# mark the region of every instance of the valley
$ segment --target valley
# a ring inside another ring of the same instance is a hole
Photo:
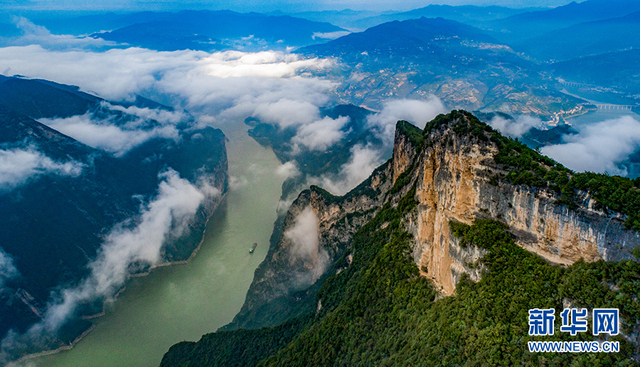
[[[224,199],[207,224],[200,248],[187,263],[153,269],[149,275],[132,279],[115,303],[109,304],[105,315],[91,321],[96,327],[72,349],[52,356],[34,360],[35,364],[50,366],[158,366],[162,355],[172,344],[184,340],[198,339],[202,334],[227,324],[240,309],[254,272],[267,253],[283,179],[275,173],[280,164],[273,153],[248,137],[244,123],[225,127],[225,134],[228,138],[229,176],[247,180],[245,184],[230,188]],[[252,255],[248,253],[253,242],[260,244]]]
[[[171,2],[137,2],[126,9],[65,9],[77,0],[66,0],[59,10],[36,9],[30,2],[17,2],[0,11],[0,365],[15,367],[66,366],[108,366],[513,365],[584,365],[625,366],[640,363],[638,288],[640,249],[640,129],[637,50],[640,0],[590,0],[550,5],[528,0],[516,8],[482,4],[409,6],[383,11],[377,6],[340,10],[297,4],[230,3],[220,7]],[[619,335],[563,334],[537,338],[527,334],[528,309],[618,308],[622,322]],[[620,342],[620,353],[551,354],[527,351],[529,341]]]

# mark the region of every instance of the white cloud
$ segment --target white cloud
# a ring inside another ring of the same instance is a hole
[[[112,297],[130,275],[130,266],[139,263],[154,265],[162,261],[161,252],[166,239],[172,236],[179,236],[186,228],[206,196],[204,192],[181,177],[174,171],[170,170],[160,175],[162,179],[156,197],[149,204],[142,208],[139,218],[134,226],[128,221],[115,226],[107,236],[95,260],[89,264],[90,274],[78,287],[64,290],[60,293],[58,301],[49,306],[42,324],[34,327],[48,330],[55,330],[71,315],[78,304],[92,300],[98,297]]]
[[[319,32],[315,32],[312,37],[315,41],[316,38],[325,39],[332,39],[330,40],[336,39],[342,37],[351,33],[352,32],[346,31],[337,31],[333,32],[329,32],[323,33]]]
[[[292,100],[285,98],[271,103],[262,103],[258,104],[252,116],[259,118],[263,122],[276,124],[282,127],[287,127],[293,125],[301,125],[310,124],[319,117],[319,109],[317,105],[307,101]]]
[[[331,66],[331,62],[325,59],[321,60],[315,59],[300,59],[297,55],[268,51],[253,53],[248,53],[236,51],[226,51],[212,54],[204,60],[206,74],[216,77],[224,78],[235,77],[260,77],[279,78],[295,76],[299,71],[312,70],[319,70]]]
[[[2,292],[4,288],[4,285],[6,281],[15,277],[19,274],[11,256],[5,252],[0,247],[0,292]]]
[[[327,251],[319,246],[318,218],[311,207],[307,206],[295,219],[295,223],[293,227],[285,232],[285,237],[291,241],[291,246],[289,250],[291,263],[300,260],[304,262],[305,268],[309,270],[303,274],[298,275],[298,280],[308,285],[313,284],[325,271],[329,262],[329,257]]]
[[[209,111],[216,115],[222,111],[235,107],[229,112],[238,111],[245,117],[252,114],[258,106],[266,107],[281,100],[295,101],[300,105],[307,103],[321,105],[328,99],[323,93],[334,85],[330,81],[300,76],[311,70],[317,70],[329,67],[332,62],[322,59],[301,60],[297,55],[270,51],[253,54],[232,51],[210,54],[198,51],[161,52],[139,48],[113,49],[104,52],[86,51],[58,51],[48,50],[38,45],[0,48],[0,70],[8,70],[12,73],[47,79],[67,84],[80,86],[83,91],[92,92],[110,100],[125,100],[136,94],[172,95],[175,103],[191,111]]]
[[[526,115],[519,115],[512,120],[506,119],[500,116],[495,116],[488,124],[503,134],[515,138],[520,138],[532,128],[538,126],[542,126],[543,122],[538,118]]]
[[[129,115],[136,116],[143,120],[154,120],[163,125],[170,124],[177,124],[187,119],[188,115],[182,111],[172,111],[158,108],[154,109],[134,106],[125,107],[120,105],[113,105],[107,102],[103,102],[100,104],[104,107],[114,111],[119,111]]]
[[[276,174],[281,177],[288,178],[296,177],[301,174],[295,162],[291,161],[285,163],[281,165],[276,169]]]
[[[229,188],[232,190],[236,190],[245,187],[249,184],[249,182],[247,178],[243,176],[239,177],[233,176],[229,176],[228,181]]]
[[[439,98],[434,95],[430,95],[426,100],[413,100],[405,99],[388,101],[384,103],[382,111],[368,117],[369,125],[379,128],[382,135],[383,140],[388,144],[393,142],[395,127],[398,120],[406,120],[423,129],[427,122],[433,119],[439,114],[447,112],[445,107]]]
[[[75,49],[98,48],[109,46],[115,46],[116,43],[90,37],[78,37],[70,35],[52,35],[45,27],[36,25],[24,17],[20,17],[14,16],[13,22],[19,30],[23,32],[22,36],[16,38],[6,39],[2,39],[2,43],[6,46],[19,46],[35,44],[41,45],[45,48],[53,50],[66,50]]]
[[[168,138],[176,140],[179,139],[179,133],[174,125],[162,125],[154,127],[149,127],[149,122],[142,119],[135,119],[123,125],[117,126],[114,121],[114,117],[106,119],[98,119],[90,113],[82,115],[73,116],[66,118],[42,119],[38,121],[89,146],[112,153],[116,156],[121,156],[125,154],[130,150],[140,145],[149,140],[156,138]]]
[[[569,168],[576,171],[589,171],[602,173],[606,171],[612,174],[624,175],[626,172],[617,167],[616,163],[622,162],[631,154],[640,148],[640,123],[631,116],[627,116],[616,119],[608,120],[578,128],[579,134],[565,136],[563,144],[547,146],[542,148],[542,153],[558,161]]]
[[[341,130],[350,120],[348,117],[340,116],[339,118],[335,119],[328,117],[322,119],[300,127],[298,130],[297,135],[292,138],[292,143],[304,146],[311,150],[324,150],[342,139],[346,133]]]
[[[324,177],[318,180],[310,179],[310,182],[317,184],[335,195],[344,195],[370,176],[373,171],[382,163],[381,151],[360,145],[355,145],[351,150],[351,159],[341,167],[338,176],[334,178]]]
[[[39,151],[35,147],[31,146],[26,148],[20,149],[4,150],[0,149],[0,190],[12,189],[40,176],[50,174],[75,177],[81,174],[84,164],[76,161],[56,162]]]
[[[191,69],[198,60],[206,57],[207,53],[190,51],[160,52],[136,48],[122,49],[113,49],[103,52],[98,52],[81,50],[63,51],[48,50],[39,45],[29,45],[21,47],[8,47],[0,49],[0,70],[9,69],[13,73],[51,80],[62,83],[80,86],[82,90],[94,93],[111,100],[124,100],[147,88],[152,88],[157,81],[155,77],[161,77],[163,73],[169,70],[182,70],[186,67]]]

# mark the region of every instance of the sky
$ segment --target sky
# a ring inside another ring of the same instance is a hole
[[[166,0],[11,0],[1,0],[3,10],[19,9],[24,10],[82,10],[97,11],[101,10],[120,11],[161,10],[167,11],[189,9],[210,9],[214,10],[227,9],[243,12],[266,12],[278,10],[289,12],[323,10],[341,10],[345,9],[379,11],[385,11],[389,10],[404,11],[422,7],[433,4],[461,5],[465,4],[478,5],[497,5],[511,7],[553,7],[567,4],[571,0],[444,0],[436,1],[414,0],[391,1],[385,0],[322,0],[310,2],[303,2],[296,0],[239,0],[235,1],[225,0],[188,0],[182,1]]]

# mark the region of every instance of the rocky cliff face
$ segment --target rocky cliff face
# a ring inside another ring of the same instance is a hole
[[[479,142],[468,135],[457,134],[452,127],[458,122],[454,119],[432,131],[425,138],[425,148],[417,156],[410,175],[416,177],[416,198],[419,202],[418,213],[409,223],[416,242],[413,255],[416,263],[427,277],[431,277],[446,295],[452,294],[461,273],[466,272],[474,279],[480,278],[479,270],[469,267],[483,255],[479,250],[460,247],[452,236],[448,223],[454,221],[470,224],[478,217],[490,217],[504,222],[509,225],[511,233],[517,237],[517,243],[524,248],[541,256],[551,262],[569,265],[582,258],[586,261],[633,259],[632,249],[640,245],[640,237],[637,231],[624,229],[625,216],[619,213],[606,213],[595,209],[594,200],[586,193],[578,193],[581,204],[574,210],[559,202],[560,196],[550,190],[512,184],[502,181],[491,181],[496,174],[508,173],[493,160],[499,149],[491,142]],[[393,165],[401,170],[411,168],[406,158],[412,154],[414,149],[396,136]],[[460,115],[457,119],[468,119],[470,115]]]
[[[340,265],[336,265],[336,260],[340,259],[351,245],[354,233],[375,216],[381,206],[385,202],[392,183],[393,168],[390,160],[374,172],[371,177],[345,196],[337,197],[316,186],[302,192],[289,209],[279,229],[277,223],[267,257],[256,271],[243,308],[230,325],[223,328],[227,330],[239,328],[254,328],[275,325],[312,307],[315,307],[314,296],[322,280],[327,276],[340,270]],[[349,259],[342,259],[348,263]]]
[[[241,312],[225,330],[258,328],[206,334],[199,342],[183,342],[172,347],[163,359],[162,366],[251,364],[270,365],[373,365],[420,364],[427,360],[440,360],[455,364],[495,365],[507,359],[516,364],[587,363],[579,353],[544,356],[526,352],[526,311],[535,307],[617,307],[621,312],[623,335],[621,354],[610,354],[619,361],[637,362],[637,283],[638,265],[637,261],[584,263],[599,260],[640,259],[638,232],[624,227],[637,228],[635,208],[640,204],[640,185],[624,178],[574,172],[491,129],[466,112],[456,111],[429,122],[423,131],[403,121],[397,124],[393,158],[374,172],[370,178],[344,197],[336,197],[315,186],[299,195],[275,233],[268,256],[258,269]],[[610,210],[619,206],[623,214]]]
[[[496,175],[505,175],[508,171],[494,159],[499,149],[490,139],[479,140],[468,134],[457,133],[453,127],[474,117],[460,112],[426,134],[406,122],[398,122],[392,159],[375,171],[369,179],[344,197],[336,197],[317,187],[304,191],[292,205],[282,225],[282,230],[276,233],[267,258],[256,271],[255,277],[242,310],[225,329],[252,328],[275,325],[312,307],[318,307],[313,297],[325,275],[334,274],[350,264],[348,252],[354,233],[371,219],[388,200],[394,205],[414,186],[418,207],[405,217],[403,225],[414,238],[412,255],[423,276],[431,279],[444,295],[453,295],[458,280],[465,272],[474,281],[479,280],[485,267],[478,261],[486,252],[472,245],[461,246],[450,230],[449,221],[471,224],[475,218],[493,218],[508,224],[511,232],[520,246],[539,255],[552,263],[568,265],[580,259],[587,261],[633,259],[632,250],[640,245],[639,233],[624,227],[624,214],[593,209],[597,206],[588,193],[579,192],[577,208],[562,204],[558,194],[552,190],[512,184],[505,180],[495,180]],[[296,239],[291,234],[300,224],[298,219],[309,207],[316,219],[308,234],[315,239],[312,256],[296,256]]]

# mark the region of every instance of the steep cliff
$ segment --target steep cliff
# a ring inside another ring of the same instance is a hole
[[[633,259],[632,250],[640,245],[640,237],[637,231],[625,228],[626,215],[605,208],[595,209],[598,205],[589,192],[576,191],[576,202],[564,203],[561,195],[548,187],[518,185],[498,177],[508,177],[512,168],[495,161],[501,149],[499,138],[483,139],[478,136],[492,137],[498,134],[478,125],[481,130],[477,133],[460,134],[459,131],[480,123],[470,114],[456,113],[443,123],[431,125],[429,133],[425,137],[425,147],[414,162],[402,158],[414,150],[398,138],[394,153],[394,165],[400,171],[412,169],[411,175],[417,178],[416,198],[419,203],[418,216],[410,226],[415,239],[414,258],[417,265],[449,295],[453,293],[460,272],[470,272],[465,263],[476,261],[482,254],[463,254],[452,239],[448,224],[450,220],[470,224],[477,218],[495,218],[509,225],[510,232],[516,236],[518,245],[554,263],[569,265],[582,258],[586,261]],[[541,163],[542,170],[550,170],[552,166]],[[478,278],[478,271],[472,271],[472,278]]]
[[[496,162],[495,156],[500,153],[500,136],[470,114],[454,112],[437,122],[429,125],[426,134],[406,122],[398,122],[392,159],[376,170],[370,178],[344,197],[336,197],[317,187],[303,192],[289,210],[283,228],[266,259],[258,269],[242,310],[226,329],[268,326],[278,324],[291,316],[283,304],[300,304],[305,297],[312,298],[316,291],[299,293],[312,285],[331,267],[336,272],[334,264],[349,246],[354,233],[372,218],[387,200],[396,202],[416,183],[417,214],[407,218],[407,228],[414,238],[413,258],[424,276],[432,280],[445,295],[451,295],[462,273],[468,273],[474,281],[480,278],[482,267],[470,268],[484,253],[476,248],[461,248],[449,229],[449,221],[471,224],[477,218],[495,218],[507,224],[518,245],[556,264],[569,265],[580,259],[587,261],[633,259],[633,249],[640,246],[640,236],[637,231],[625,228],[626,215],[605,208],[595,209],[598,205],[588,192],[578,191],[579,204],[563,202],[562,195],[549,188],[515,184],[506,179],[512,167]],[[311,207],[318,219],[318,248],[327,252],[329,260],[324,263],[304,261],[292,254],[292,241],[284,234],[295,226],[295,220],[306,207]],[[478,125],[480,131],[464,133],[463,129],[471,129],[471,125]],[[488,138],[480,139],[478,133]]]
[[[229,330],[240,328],[255,328],[276,325],[291,317],[308,311],[310,307],[315,307],[315,294],[323,279],[339,270],[341,265],[336,263],[345,253],[352,243],[354,233],[372,219],[387,198],[392,182],[389,178],[392,174],[393,168],[390,161],[377,169],[370,178],[344,197],[337,197],[316,186],[302,192],[290,207],[282,225],[283,230],[275,232],[272,238],[272,245],[265,260],[257,269],[244,305],[231,324],[222,329]],[[296,235],[297,229],[310,237]],[[304,224],[305,220],[310,222],[310,228]]]
[[[601,175],[575,173],[500,134],[462,110],[431,120],[423,131],[403,121],[397,124],[393,158],[375,171],[370,178],[344,197],[335,197],[315,186],[301,194],[291,207],[280,232],[276,234],[266,260],[257,271],[242,310],[226,330],[280,325],[260,330],[225,331],[204,336],[200,342],[176,344],[164,357],[162,366],[181,365],[187,361],[200,365],[378,365],[419,364],[434,360],[433,365],[546,363],[543,356],[525,352],[528,308],[561,308],[567,304],[583,307],[619,307],[623,314],[624,352],[609,359],[611,363],[637,358],[639,306],[638,302],[640,241],[634,219],[640,191],[631,180]],[[556,362],[587,361],[589,357],[559,355]],[[260,340],[264,343],[259,352],[251,347]],[[579,340],[592,340],[590,336],[578,336]],[[298,251],[309,244],[312,251]]]

